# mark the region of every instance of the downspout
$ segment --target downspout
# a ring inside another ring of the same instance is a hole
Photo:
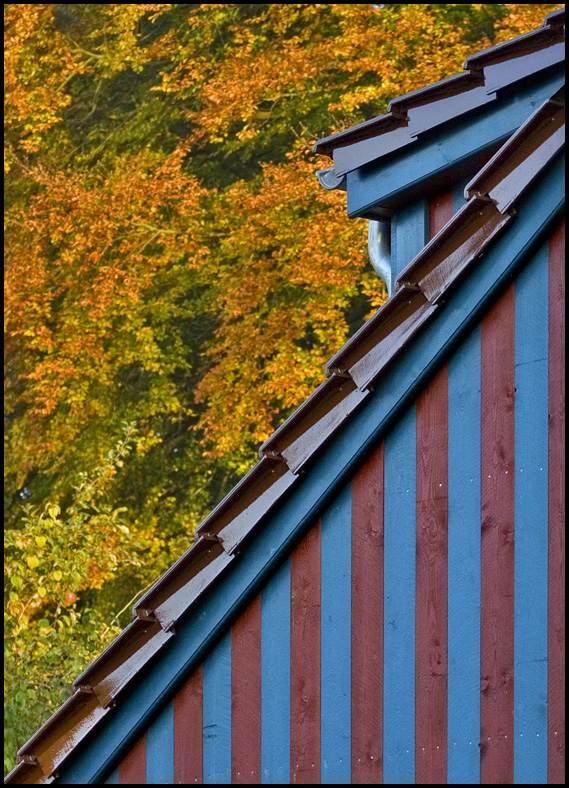
[[[391,219],[381,219],[379,220],[369,220],[368,237],[368,248],[371,264],[378,276],[385,282],[389,297],[392,293],[391,246]],[[315,172],[320,183],[327,190],[341,189],[346,191],[346,175],[338,176],[333,167]]]
[[[369,220],[368,237],[368,250],[371,263],[378,276],[385,282],[389,297],[392,293],[391,226],[391,219],[382,219],[380,220]]]

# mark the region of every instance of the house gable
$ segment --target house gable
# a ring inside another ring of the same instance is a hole
[[[461,286],[447,306],[392,365],[379,386],[365,404],[327,444],[326,449],[312,464],[304,482],[296,488],[244,548],[223,581],[212,588],[206,601],[198,600],[189,612],[188,625],[183,618],[176,623],[176,635],[161,653],[160,660],[139,673],[136,689],[125,692],[100,733],[93,731],[84,751],[79,746],[57,780],[62,783],[96,782],[105,776],[110,766],[139,733],[147,728],[164,702],[197,666],[247,603],[270,577],[343,486],[349,484],[354,472],[396,423],[396,430],[405,433],[405,417],[416,398],[464,338],[479,324],[480,318],[513,278],[519,268],[545,239],[554,222],[559,220],[563,189],[562,162],[558,159],[529,196],[519,205],[516,220],[477,265],[476,270]],[[412,430],[395,450],[397,471],[392,480],[393,490],[399,490],[399,464],[408,456]],[[397,518],[401,512],[401,499],[397,494],[393,502]]]
[[[135,620],[74,684],[75,694],[20,752],[21,763],[6,782],[115,783],[124,767],[142,771],[142,743],[146,781],[177,782],[176,767],[200,783],[196,739],[181,765],[159,756],[181,735],[190,735],[187,722],[176,725],[176,705],[196,715],[201,704],[202,781],[241,782],[232,757],[249,758],[247,741],[232,738],[247,728],[247,715],[230,724],[236,707],[232,687],[269,681],[280,689],[261,695],[261,725],[261,767],[276,782],[288,782],[282,736],[292,736],[293,710],[290,693],[295,679],[282,660],[288,652],[289,670],[311,667],[315,682],[315,627],[322,650],[319,676],[332,676],[332,685],[321,684],[308,711],[304,770],[297,781],[308,782],[314,768],[324,776],[329,763],[347,781],[346,729],[341,722],[363,691],[336,672],[334,659],[344,666],[349,643],[353,678],[359,651],[379,648],[377,626],[383,627],[382,753],[376,736],[366,744],[356,718],[352,719],[350,769],[364,781],[375,782],[380,754],[384,781],[425,781],[422,776],[441,775],[443,753],[449,776],[471,776],[481,761],[457,698],[480,704],[480,674],[470,668],[468,688],[452,694],[476,645],[461,629],[462,611],[448,606],[448,668],[448,730],[462,731],[453,756],[448,741],[436,743],[431,717],[411,731],[407,722],[427,704],[428,692],[416,706],[415,670],[422,671],[441,711],[439,680],[430,681],[424,659],[435,652],[410,649],[409,642],[429,635],[416,626],[417,582],[430,589],[432,577],[415,562],[421,500],[437,522],[446,512],[421,456],[447,430],[446,472],[448,477],[448,590],[460,587],[470,620],[482,602],[473,578],[479,569],[466,560],[481,538],[494,549],[479,527],[483,501],[468,491],[472,485],[484,496],[483,405],[475,381],[481,381],[483,358],[492,358],[496,396],[484,395],[500,409],[513,376],[524,384],[515,413],[521,436],[528,434],[532,398],[536,396],[543,422],[543,388],[534,391],[532,373],[547,351],[532,339],[543,334],[544,316],[515,323],[515,316],[531,311],[529,294],[546,279],[547,266],[560,255],[548,253],[549,236],[558,224],[564,203],[563,159],[555,146],[519,179],[514,210],[501,212],[484,190],[485,180],[450,223],[447,219],[462,201],[460,189],[411,206],[396,215],[395,234],[401,262],[394,296],[328,364],[329,379],[261,449],[260,463],[198,529],[196,543],[135,607]],[[362,525],[376,510],[383,495],[383,568],[368,568],[364,555],[378,556],[379,542]],[[504,750],[490,734],[492,746],[482,743],[484,762],[499,770]],[[543,475],[537,483],[514,506],[521,512],[536,496],[543,505]],[[511,173],[499,156],[485,173],[502,185]],[[383,572],[383,617],[365,600],[377,599],[378,571]],[[515,630],[528,654],[533,648],[529,628]],[[527,160],[537,149],[538,124],[530,129]],[[499,376],[501,351],[508,356],[510,379]],[[295,597],[302,600],[298,634],[294,635]],[[316,720],[321,723],[320,760],[307,757],[316,753]],[[531,443],[526,437],[513,448],[528,458]],[[492,508],[501,498],[492,487],[484,500]],[[305,587],[294,595],[295,562]],[[426,563],[440,567],[440,542]],[[393,617],[403,635],[390,637],[388,624]],[[169,774],[147,773],[149,751],[152,768],[166,768]],[[207,738],[210,724],[219,732],[216,742]],[[528,577],[529,561],[513,569]],[[416,750],[415,737],[425,736],[425,749]],[[249,658],[262,661],[250,677]],[[311,590],[318,569],[318,602]],[[499,436],[489,433],[488,446],[497,446]],[[360,544],[361,555],[340,547]],[[427,234],[442,229],[423,250]],[[289,723],[278,714],[289,703]],[[246,644],[241,655],[233,653],[234,643]],[[446,452],[439,446],[432,455],[441,459]],[[529,769],[530,755],[516,768]],[[470,480],[477,466],[481,484]],[[354,629],[354,609],[363,623]],[[404,227],[416,227],[413,241]],[[495,232],[475,234],[486,225]],[[498,613],[511,621],[509,608]],[[373,640],[364,641],[367,624]],[[462,242],[478,237],[472,248]]]
[[[547,721],[541,709],[547,703],[548,603],[548,425],[551,402],[547,358],[554,325],[555,292],[550,292],[549,273],[558,270],[550,248],[559,242],[559,228],[541,244],[515,279],[459,345],[274,572],[109,778],[106,783],[336,783],[423,782],[435,774],[439,783],[477,783],[494,768],[505,783],[513,782],[511,768],[516,768],[516,782],[547,782]],[[514,695],[510,683],[492,686],[492,696],[480,692],[480,679],[492,666],[497,641],[500,670],[516,681]],[[527,738],[515,751],[492,727],[495,698],[506,717],[504,728]],[[481,524],[481,517],[503,516],[503,533]],[[516,636],[502,642],[489,622]],[[515,410],[507,401],[515,387]],[[503,538],[515,520],[511,539]],[[532,309],[537,294],[541,309]]]

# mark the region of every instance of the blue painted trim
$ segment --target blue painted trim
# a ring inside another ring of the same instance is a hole
[[[468,183],[470,179],[462,179],[456,183],[453,187],[453,215],[457,213],[466,203],[465,194],[465,188]]]
[[[547,745],[548,567],[548,369],[549,335],[548,316],[549,288],[549,249],[547,243],[517,277],[515,288],[515,387],[515,613],[514,726],[515,738],[514,761],[514,784],[547,784]]]
[[[397,277],[403,270],[425,246],[429,239],[429,203],[427,199],[422,199],[398,211],[392,219],[392,249],[391,288],[389,292],[395,293],[395,281]]]
[[[261,667],[262,671],[261,710],[261,771],[263,784],[290,784],[290,637],[291,615],[291,566],[289,557],[275,573],[261,594]]]
[[[415,780],[415,565],[416,543],[416,409],[414,404],[385,439],[384,446],[384,665],[383,682],[384,686],[383,747],[383,783],[414,784]]]
[[[178,622],[175,637],[169,641],[134,687],[122,695],[112,716],[89,738],[88,746],[80,746],[62,768],[57,782],[64,784],[88,784],[100,782],[145,729],[165,702],[210,650],[211,644],[230,624],[246,602],[255,595],[301,534],[311,525],[331,499],[348,480],[361,460],[410,404],[432,374],[449,355],[524,261],[536,242],[543,237],[564,209],[564,157],[559,157],[555,167],[548,169],[526,200],[520,200],[515,220],[477,264],[476,271],[465,280],[446,306],[390,368],[373,394],[330,442],[325,453],[307,470],[307,480],[296,488],[258,532],[247,548],[232,564],[227,574],[188,614],[191,626],[183,619]]]
[[[204,660],[203,667],[203,784],[231,784],[231,629]]]
[[[174,784],[174,702],[171,701],[149,728],[146,735],[146,762],[147,784]]]
[[[352,486],[350,482],[322,516],[321,523],[321,784],[351,784],[351,566]]]
[[[451,172],[462,163],[491,146],[504,141],[516,131],[535,109],[558,90],[564,83],[564,74],[557,74],[544,82],[533,85],[517,94],[490,104],[471,118],[455,124],[447,131],[418,140],[412,151],[407,148],[398,155],[392,156],[373,165],[364,166],[347,174],[347,200],[348,216],[352,218],[364,214],[377,204],[388,208],[393,200],[402,200],[409,191],[426,186],[427,181],[445,172]]]
[[[119,771],[117,767],[112,773],[104,782],[104,784],[119,784]]]
[[[477,326],[449,361],[448,453],[448,735],[447,784],[480,784],[480,654],[481,500],[480,486],[481,440],[481,328]]]

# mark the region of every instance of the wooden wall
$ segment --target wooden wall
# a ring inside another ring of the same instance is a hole
[[[106,783],[211,784],[350,784],[564,784],[564,348],[564,226],[560,226],[536,254],[349,483],[114,772]],[[431,235],[452,213],[451,193],[430,201]]]

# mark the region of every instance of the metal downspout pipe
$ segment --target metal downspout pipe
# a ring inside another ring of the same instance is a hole
[[[368,247],[369,255],[372,266],[378,275],[386,284],[388,296],[392,296],[392,271],[391,248],[391,219],[382,219],[380,220],[369,220],[368,237]]]

